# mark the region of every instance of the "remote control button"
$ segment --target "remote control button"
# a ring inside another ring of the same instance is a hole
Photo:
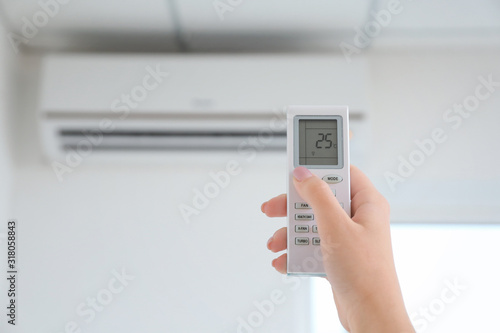
[[[320,245],[320,238],[315,237],[313,238],[312,239],[312,244],[315,245]]]
[[[307,225],[296,225],[295,228],[295,232],[300,233],[305,233],[309,232],[309,226]]]
[[[299,237],[295,238],[295,244],[298,245],[308,245],[309,243],[309,238],[305,237]]]
[[[312,228],[312,232],[314,233],[318,233],[317,225],[313,225]]]
[[[304,203],[295,203],[295,208],[298,209],[309,209],[312,208],[308,205],[310,204]]]
[[[312,214],[295,214],[295,220],[300,220],[305,221],[312,220],[314,219],[314,215]]]
[[[343,209],[344,207],[344,203],[340,202],[340,205]]]
[[[322,180],[329,184],[334,184],[342,182],[343,178],[341,176],[337,175],[327,175],[323,177]]]
[[[336,195],[336,189],[331,189],[333,194],[334,194],[335,197]]]

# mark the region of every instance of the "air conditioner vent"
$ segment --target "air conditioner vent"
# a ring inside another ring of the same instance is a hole
[[[257,131],[243,131],[239,132],[217,131],[179,131],[157,130],[138,130],[134,129],[113,131],[109,133],[102,133],[94,134],[97,132],[87,129],[64,129],[59,131],[59,141],[63,151],[77,150],[79,144],[83,142],[94,142],[93,149],[97,151],[129,151],[146,150],[150,151],[163,150],[204,150],[237,149],[243,142],[258,139],[265,140],[265,149],[274,149],[284,150],[286,143],[286,131],[274,132],[271,135]],[[88,139],[92,137],[92,141]]]

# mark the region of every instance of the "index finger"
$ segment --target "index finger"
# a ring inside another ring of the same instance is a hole
[[[277,196],[262,204],[261,208],[262,212],[266,214],[269,217],[285,217],[287,214],[287,196],[286,194],[282,194],[278,196]]]

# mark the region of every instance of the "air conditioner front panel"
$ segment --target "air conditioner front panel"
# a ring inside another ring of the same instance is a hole
[[[61,159],[70,150],[86,144],[88,133],[97,133],[93,150],[108,154],[116,152],[169,151],[234,150],[247,141],[257,140],[265,142],[265,149],[285,149],[285,107],[290,104],[345,104],[350,106],[354,118],[363,119],[367,108],[365,87],[366,65],[362,62],[346,66],[345,60],[328,55],[174,55],[70,54],[46,56],[42,65],[41,98],[39,112],[45,150],[52,159]]]

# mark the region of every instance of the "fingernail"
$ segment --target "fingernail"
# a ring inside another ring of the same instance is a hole
[[[299,181],[302,181],[312,176],[312,173],[306,168],[301,166],[296,168],[295,168],[293,172],[294,177]]]
[[[273,239],[273,237],[271,237],[267,242],[267,248],[270,249],[270,244],[272,243]]]
[[[264,214],[265,212],[265,208],[267,204],[267,202],[264,202],[261,206],[261,210]]]

